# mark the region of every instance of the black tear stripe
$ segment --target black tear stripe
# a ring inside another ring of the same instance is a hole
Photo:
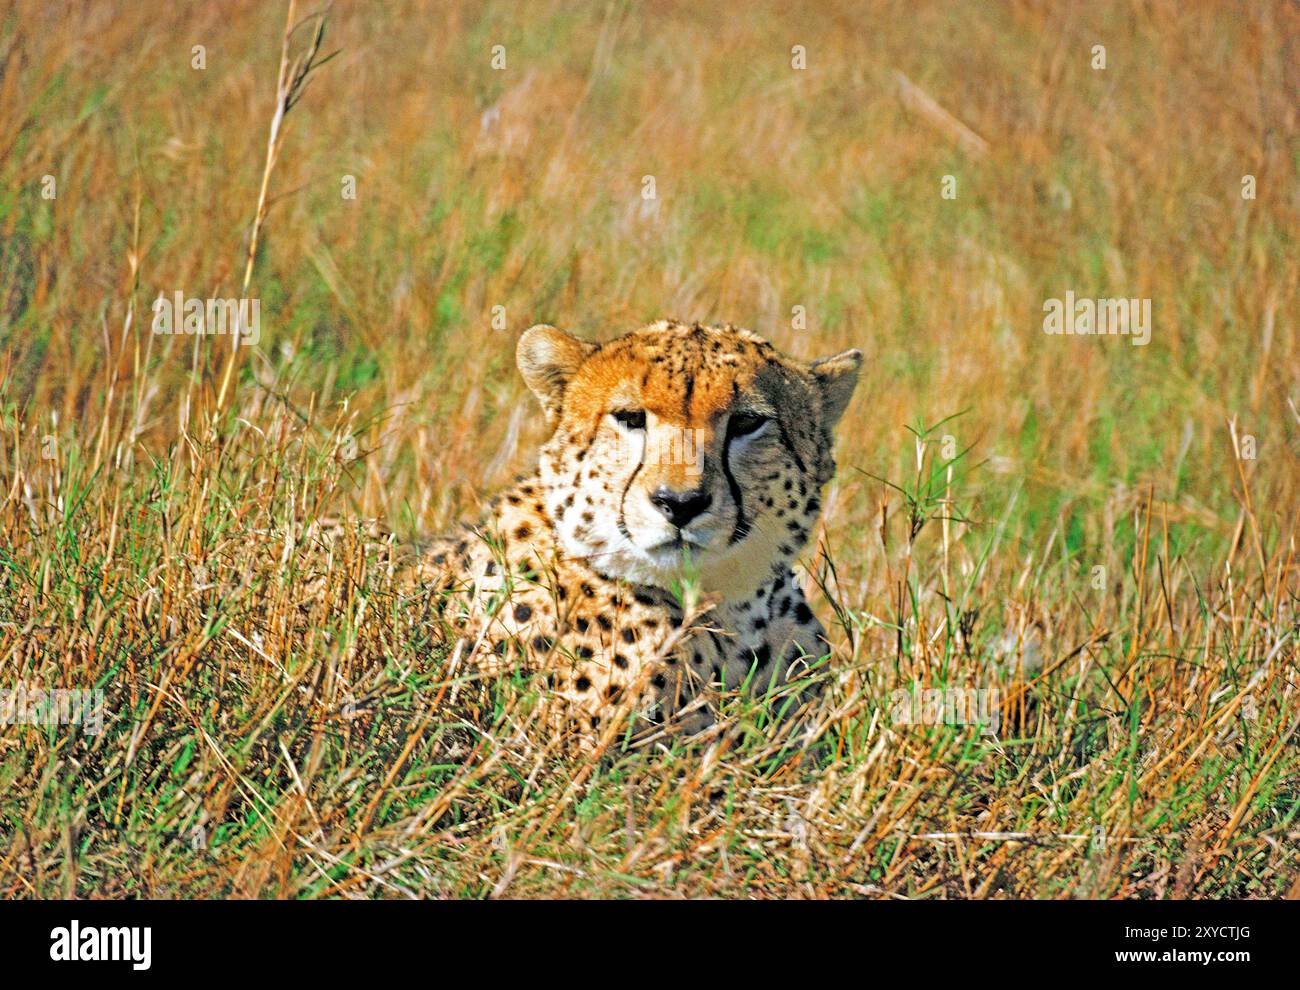
[[[799,455],[786,429],[784,422],[778,416],[777,421],[782,442],[785,447],[794,460],[799,469],[803,473],[807,473],[806,467]]]
[[[635,542],[625,524],[625,502],[628,493],[644,464],[646,444],[643,440],[643,449],[637,465],[631,474],[621,496],[618,513],[617,524],[620,533],[631,543],[635,546]]]
[[[693,373],[688,372],[686,376],[683,403],[683,417],[689,424],[689,409],[695,385],[695,378]]]
[[[736,521],[728,544],[733,546],[748,535],[750,527],[745,515],[742,492],[731,470],[730,461],[730,448],[733,438],[730,432],[730,424],[728,424],[721,460],[721,467],[737,510]],[[732,406],[739,400],[739,385],[733,378],[732,385]]]
[[[728,437],[725,444],[721,461],[721,467],[733,500],[736,506],[736,521],[728,545],[734,545],[747,536],[750,528],[744,509],[742,492],[732,472],[729,459],[732,438]]]

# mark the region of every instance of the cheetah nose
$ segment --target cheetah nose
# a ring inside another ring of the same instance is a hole
[[[712,504],[712,495],[703,490],[687,491],[679,491],[671,489],[664,485],[659,485],[650,496],[650,500],[674,526],[681,528],[705,511]]]

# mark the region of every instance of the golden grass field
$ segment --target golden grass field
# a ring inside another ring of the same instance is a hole
[[[0,724],[0,893],[7,897],[1300,897],[1300,707],[1297,688],[1300,347],[1297,343],[1297,10],[1288,3],[765,3],[729,8],[675,2],[334,4],[315,66],[268,149],[287,14],[286,4],[17,3],[0,8],[0,688],[103,690],[103,732],[64,725]],[[748,326],[800,358],[862,347],[867,362],[839,436],[839,471],[806,564],[835,647],[815,744],[796,752],[739,699],[726,742],[589,758],[555,755],[532,722],[540,686],[522,677],[492,685],[448,674],[452,644],[397,566],[410,540],[475,515],[492,493],[530,465],[543,422],[512,364],[517,334],[540,320],[602,340],[663,316]],[[151,333],[153,300],[175,294],[260,300],[260,339],[235,350],[229,337]],[[1151,342],[1044,334],[1045,299],[1150,298]],[[997,689],[996,725],[899,723],[894,699],[911,689]],[[315,19],[289,39],[290,62],[311,48]]]

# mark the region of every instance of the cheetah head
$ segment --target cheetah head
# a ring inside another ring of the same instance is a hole
[[[697,575],[703,588],[729,597],[766,581],[774,567],[792,560],[809,538],[820,507],[821,488],[834,474],[832,431],[853,395],[862,355],[855,349],[809,364],[786,357],[759,336],[743,329],[660,322],[599,346],[547,325],[534,326],[520,338],[517,357],[522,375],[543,406],[553,433],[542,449],[540,468],[546,503],[564,554],[584,558],[602,575],[667,589],[688,574]]]

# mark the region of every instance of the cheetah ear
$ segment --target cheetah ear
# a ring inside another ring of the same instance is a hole
[[[538,324],[523,333],[517,345],[517,364],[526,384],[539,399],[549,420],[558,415],[565,387],[582,362],[595,350],[594,346],[550,325]]]
[[[815,361],[810,365],[810,370],[818,386],[822,399],[822,406],[826,430],[833,429],[843,414],[855,390],[862,361],[862,351],[855,349],[850,349],[839,354]]]

